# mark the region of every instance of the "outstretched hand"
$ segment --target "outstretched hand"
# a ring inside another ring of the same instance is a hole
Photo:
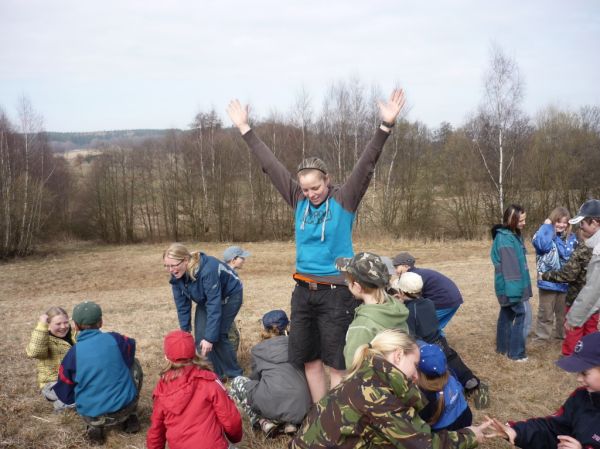
[[[405,103],[405,97],[403,89],[394,89],[391,94],[389,100],[386,102],[378,101],[379,113],[382,120],[389,123],[394,123],[397,117],[401,111]]]
[[[466,427],[474,432],[477,440],[480,444],[484,442],[485,438],[490,438],[492,434],[485,434],[483,431],[494,424],[492,419],[486,417],[486,420],[480,424],[476,426],[472,426]]]
[[[502,423],[496,418],[490,418],[486,416],[486,419],[490,421],[492,425],[492,433],[487,434],[485,438],[494,438],[499,437],[508,440],[511,444],[515,444],[516,435],[516,431],[511,427]]]
[[[230,101],[230,102],[226,109],[227,113],[232,121],[236,127],[240,130],[241,134],[244,134],[250,130],[248,122],[249,112],[249,105],[242,105],[238,99]]]

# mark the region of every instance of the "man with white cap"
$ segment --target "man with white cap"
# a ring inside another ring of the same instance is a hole
[[[569,220],[569,224],[579,224],[581,231],[586,239],[584,244],[588,247],[592,249],[592,256],[588,265],[585,285],[579,293],[566,316],[566,320],[565,327],[570,330],[581,327],[589,328],[595,322],[598,327],[600,304],[600,231],[600,200],[596,199],[590,199],[581,206],[577,215],[573,219]]]

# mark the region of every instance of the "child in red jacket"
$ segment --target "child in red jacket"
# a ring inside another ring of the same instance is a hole
[[[242,439],[242,423],[240,413],[218,378],[196,354],[194,339],[190,333],[179,330],[168,333],[164,341],[164,353],[168,362],[153,393],[154,406],[146,441],[148,449],[164,449],[167,442],[170,449],[226,449],[230,446],[229,441],[236,443]]]

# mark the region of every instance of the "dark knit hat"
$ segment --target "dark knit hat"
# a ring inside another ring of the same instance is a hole
[[[365,252],[357,253],[353,258],[340,258],[336,259],[336,265],[339,270],[343,272],[347,272],[358,281],[367,284],[380,288],[386,287],[390,279],[390,275],[387,267],[378,255]]]
[[[165,336],[164,343],[164,353],[168,360],[175,363],[193,359],[196,355],[196,351],[194,339],[190,333],[180,330],[175,330],[170,332]]]
[[[85,301],[75,306],[73,310],[72,318],[75,323],[79,325],[94,325],[98,323],[102,318],[102,311],[99,305],[94,302],[90,301]]]

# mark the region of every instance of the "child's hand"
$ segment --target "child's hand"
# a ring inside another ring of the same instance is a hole
[[[484,442],[485,438],[486,438],[490,437],[484,433],[484,430],[493,425],[493,421],[489,418],[487,418],[484,422],[477,426],[472,426],[466,427],[469,429],[474,432],[478,443],[480,444]]]
[[[570,436],[564,435],[558,435],[557,437],[559,441],[557,447],[559,449],[582,449],[582,446],[579,441],[574,438]]]
[[[39,318],[39,322],[41,323],[48,324],[48,315],[44,313]]]

